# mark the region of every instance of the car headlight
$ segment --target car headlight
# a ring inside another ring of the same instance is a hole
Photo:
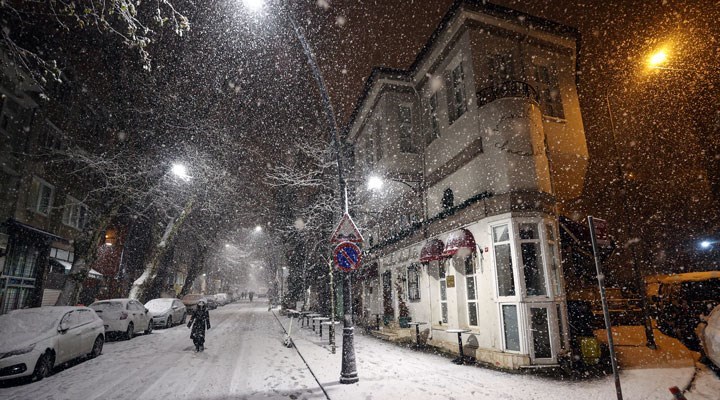
[[[0,355],[0,359],[2,359],[13,356],[25,354],[30,352],[34,349],[35,345],[35,343],[32,344],[23,348],[11,351]]]

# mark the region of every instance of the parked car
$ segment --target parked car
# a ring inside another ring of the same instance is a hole
[[[187,313],[192,313],[195,309],[197,306],[198,301],[205,298],[205,296],[201,294],[188,294],[183,297],[181,301],[186,307]]]
[[[720,271],[705,271],[672,275],[659,280],[658,295],[653,297],[655,304],[658,327],[660,331],[669,336],[675,337],[690,349],[696,351],[700,350],[700,341],[695,330],[704,317],[708,315],[720,302]]]
[[[181,324],[185,323],[187,313],[185,305],[180,300],[172,298],[159,298],[148,301],[144,306],[149,310],[154,326],[159,326],[167,328],[171,328],[175,322]]]
[[[101,354],[105,338],[103,322],[92,309],[86,307],[51,306],[45,307],[16,310],[4,315],[0,315],[0,381],[4,380],[30,376],[35,380],[40,380],[50,375],[54,367],[80,357],[94,358]]]
[[[120,333],[128,340],[132,338],[138,330],[144,330],[144,334],[151,334],[153,327],[152,318],[147,309],[138,300],[121,298],[94,302],[89,307],[93,309],[104,322],[105,331],[107,334]]]
[[[213,310],[217,308],[218,306],[218,304],[215,295],[206,295],[205,298],[206,298],[207,306],[209,310]]]
[[[216,302],[217,302],[219,306],[223,306],[229,303],[230,301],[228,294],[224,293],[219,293],[215,295]]]
[[[720,306],[718,304],[706,319],[702,322],[698,328],[698,336],[701,340],[703,352],[707,359],[713,363],[716,368],[720,368]]]

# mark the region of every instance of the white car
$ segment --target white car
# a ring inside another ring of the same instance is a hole
[[[103,321],[106,334],[120,332],[127,340],[131,339],[137,331],[143,330],[147,334],[151,334],[153,327],[152,319],[148,310],[138,300],[121,298],[98,301],[89,305]]]
[[[702,347],[707,358],[716,366],[720,369],[720,305],[717,305],[706,319],[704,323],[701,323],[699,329],[700,331],[698,335],[701,339]]]
[[[79,357],[86,356],[93,359],[101,354],[105,338],[103,323],[93,310],[86,307],[50,306],[46,307],[16,310],[4,315],[0,315],[0,381],[10,379],[31,376],[36,380],[40,380],[50,375],[54,367]]]
[[[185,323],[187,313],[185,305],[180,300],[172,298],[160,298],[151,300],[144,305],[150,312],[154,326],[159,326],[167,328],[171,328],[175,322],[181,324]]]

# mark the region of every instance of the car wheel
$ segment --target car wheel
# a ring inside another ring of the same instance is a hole
[[[51,375],[53,367],[54,361],[54,356],[48,351],[41,355],[36,364],[34,372],[32,376],[34,380],[39,381]]]
[[[134,335],[134,326],[132,322],[130,322],[125,333],[125,339],[128,340],[132,339],[132,338]]]
[[[166,324],[166,328],[168,329],[172,327],[173,325],[172,316],[168,316]]]
[[[89,358],[95,358],[101,355],[104,343],[104,339],[102,335],[99,335],[96,339],[93,346],[91,353],[89,354]]]
[[[144,334],[151,334],[153,329],[153,325],[154,325],[152,320],[151,318],[148,322],[147,328],[144,332]]]

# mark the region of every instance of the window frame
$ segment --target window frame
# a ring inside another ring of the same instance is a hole
[[[401,103],[397,105],[397,116],[399,148],[401,153],[413,154],[417,154],[418,150],[413,139],[413,107],[411,103]],[[407,110],[408,120],[404,120],[403,110]]]
[[[67,195],[63,214],[62,223],[66,226],[68,226],[78,230],[83,230],[88,221],[89,208],[82,202],[73,196]]]
[[[533,74],[532,78],[535,82],[540,104],[540,108],[543,116],[563,120],[566,118],[562,96],[562,91],[559,82],[559,72],[557,66],[553,63],[548,62],[546,63],[539,62],[533,64]],[[556,97],[552,95],[552,91],[557,91]]]
[[[474,252],[468,256],[464,258],[463,262],[465,282],[465,293],[467,309],[467,317],[468,325],[474,327],[479,326],[479,309],[477,275],[477,271],[476,258]],[[469,295],[469,287],[468,282],[472,281],[473,285],[474,298],[472,300]],[[471,305],[475,311],[475,324],[472,323],[470,311]],[[470,264],[470,272],[468,272],[468,264]]]
[[[31,210],[35,213],[48,217],[50,216],[55,198],[55,193],[56,189],[54,185],[51,184],[45,180],[37,176],[33,176],[31,184],[31,192],[37,181],[37,193],[30,193],[36,197],[32,202],[32,206]],[[41,210],[41,203],[43,196],[43,189],[48,188],[50,192],[48,198],[48,202],[46,207],[46,211]]]
[[[448,100],[448,107],[451,111],[449,114],[450,125],[456,121],[468,111],[468,100],[465,85],[466,79],[464,66],[461,57],[458,62],[454,64],[449,69],[449,73],[452,98]]]
[[[407,267],[406,275],[407,277],[407,293],[408,301],[413,302],[421,302],[420,283],[420,268],[419,264],[413,263]],[[411,290],[414,285],[414,292]]]
[[[541,219],[537,220],[531,219],[515,219],[514,223],[518,232],[516,246],[518,247],[517,254],[518,274],[522,274],[521,285],[521,294],[524,299],[540,299],[545,300],[551,298],[551,284],[548,278],[548,267],[547,248],[544,239],[545,220]],[[542,274],[542,283],[545,293],[543,294],[534,294],[530,295],[528,289],[528,275],[527,273],[528,267],[524,256],[523,245],[534,244],[536,250],[542,254],[535,254],[536,269]],[[520,237],[523,225],[533,225],[537,237],[529,239],[524,239]]]
[[[439,287],[438,300],[440,307],[441,324],[449,324],[449,314],[447,294],[447,283],[446,279],[447,275],[447,270],[446,259],[438,260],[438,283]],[[444,294],[444,300],[443,297],[443,292]]]
[[[440,125],[439,110],[439,93],[440,92],[436,91],[429,96],[428,97],[428,104],[430,120],[430,130],[429,134],[427,138],[427,144],[431,143],[435,140],[441,137]]]

